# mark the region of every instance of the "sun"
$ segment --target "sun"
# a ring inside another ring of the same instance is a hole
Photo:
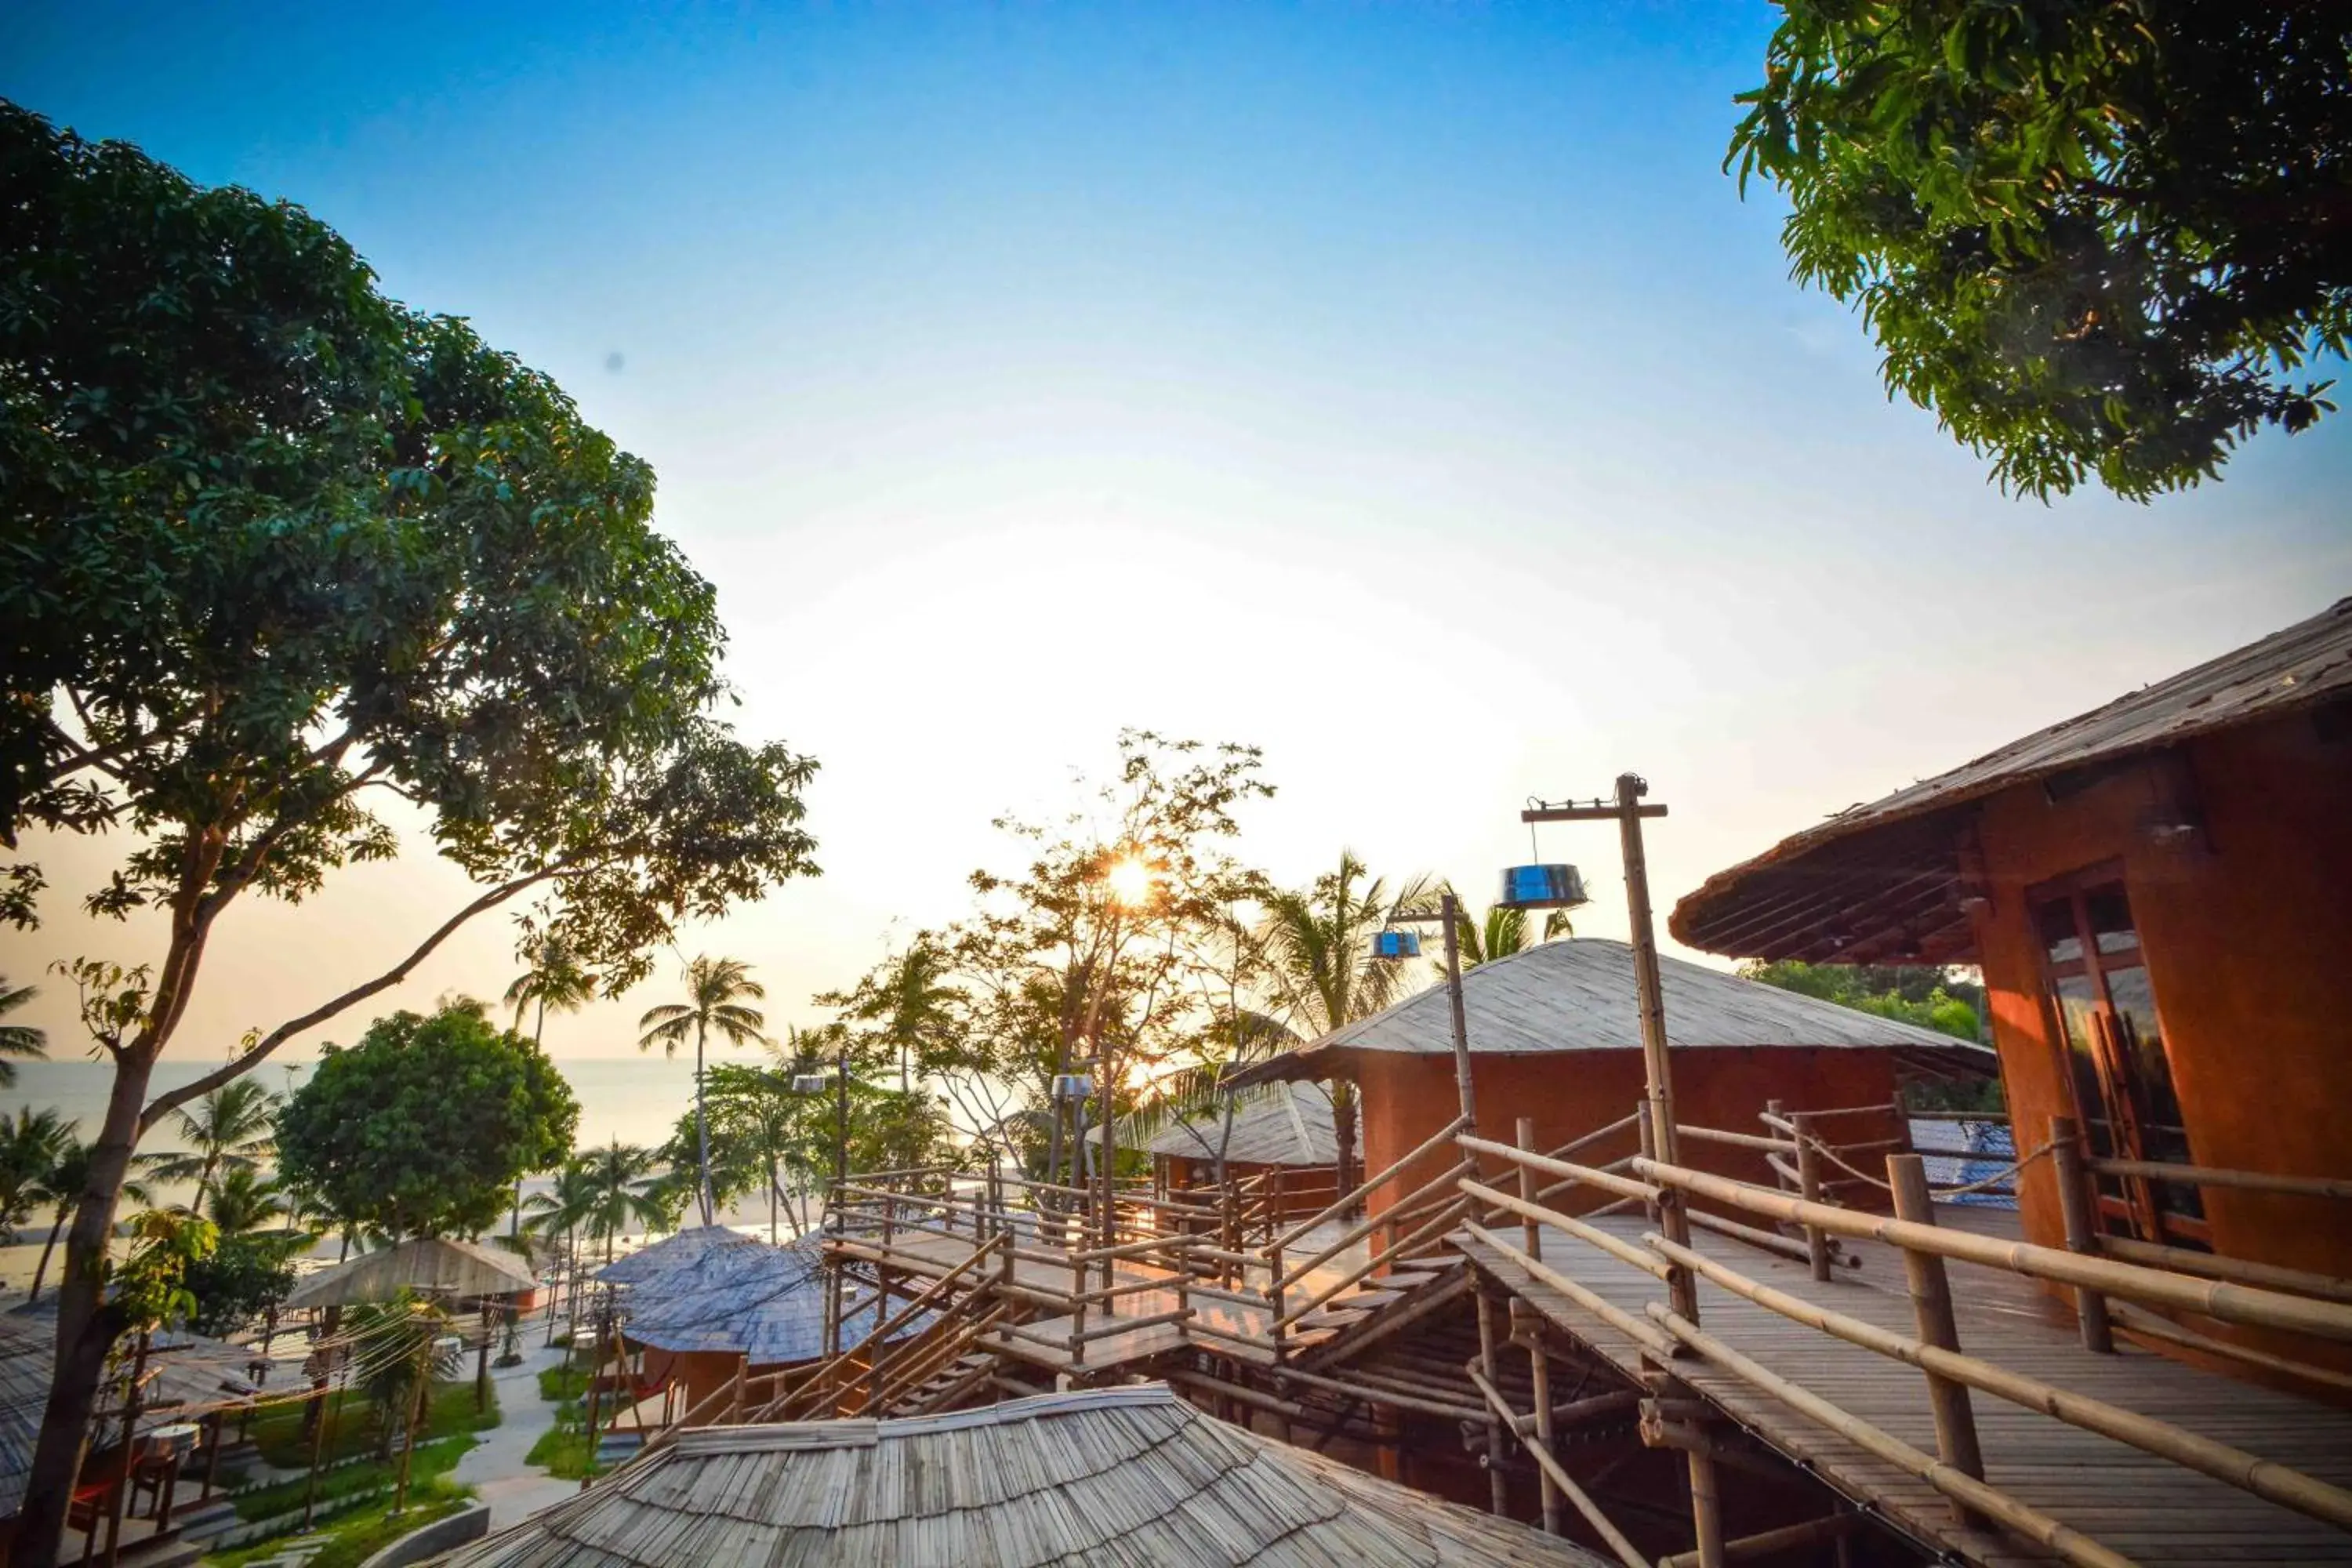
[[[1113,862],[1106,872],[1106,880],[1112,897],[1116,902],[1128,907],[1140,906],[1150,900],[1156,879],[1151,868],[1140,857],[1128,856]]]

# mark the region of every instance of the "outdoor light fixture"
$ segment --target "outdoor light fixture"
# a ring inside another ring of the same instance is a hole
[[[828,1075],[812,1072],[795,1073],[791,1081],[792,1091],[801,1094],[810,1094],[821,1092],[828,1087],[830,1080]]]
[[[1576,908],[1589,901],[1579,869],[1570,864],[1549,863],[1508,867],[1502,873],[1498,904],[1515,909]]]
[[[1083,1074],[1069,1073],[1055,1075],[1051,1088],[1052,1097],[1058,1101],[1077,1101],[1090,1098],[1093,1092],[1091,1079]]]
[[[1371,958],[1381,960],[1398,960],[1420,957],[1422,950],[1420,933],[1409,931],[1383,930],[1374,934],[1371,940]]]

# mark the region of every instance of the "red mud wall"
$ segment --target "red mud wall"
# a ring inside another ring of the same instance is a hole
[[[1892,1053],[1861,1048],[1677,1048],[1672,1055],[1678,1122],[1751,1134],[1769,1131],[1756,1118],[1768,1100],[1778,1099],[1793,1110],[1892,1102],[1895,1085]],[[1547,1151],[1630,1114],[1643,1093],[1642,1053],[1628,1049],[1473,1057],[1474,1089],[1482,1136],[1511,1142],[1517,1117],[1532,1117],[1536,1147]],[[1452,1057],[1366,1052],[1357,1058],[1362,1091],[1364,1162],[1367,1173],[1380,1171],[1444,1126],[1459,1111]],[[1769,1185],[1774,1180],[1761,1152],[1688,1140],[1681,1151],[1685,1164]],[[1373,1194],[1370,1209],[1379,1213],[1448,1168],[1458,1155],[1449,1146],[1423,1156]],[[1602,1165],[1635,1149],[1631,1128],[1575,1156],[1579,1163]],[[1866,1134],[1859,1118],[1837,1132],[1884,1137],[1884,1121],[1872,1121]],[[1559,1205],[1570,1213],[1608,1200]],[[1516,1172],[1505,1187],[1516,1191]]]
[[[2052,1026],[2042,1002],[2041,968],[2023,895],[2030,885],[2119,859],[2167,1039],[2193,1158],[2201,1164],[2279,1173],[2352,1177],[2352,742],[2324,741],[2306,714],[2192,742],[2183,769],[2164,762],[2125,771],[2056,804],[2037,785],[2020,786],[1987,801],[1978,826],[1993,906],[1976,924],[2005,1083],[2022,1145],[2046,1138],[2049,1116],[2073,1110]],[[2205,1199],[2218,1252],[2338,1276],[2352,1275],[2352,1204],[2212,1189]],[[2028,1173],[2021,1201],[2029,1239],[2063,1245],[2054,1188],[2046,1162]],[[2184,813],[2201,814],[2205,834],[2187,840],[2154,835],[2151,825]]]

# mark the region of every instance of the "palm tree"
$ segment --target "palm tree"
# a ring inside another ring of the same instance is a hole
[[[898,1054],[901,1093],[911,1089],[911,1064],[920,1057],[924,1048],[952,1026],[954,1007],[963,994],[943,979],[950,970],[947,956],[929,941],[919,939],[902,953],[884,961],[847,995],[819,997],[820,1002],[845,1005],[853,1017],[881,1025],[877,1034]]]
[[[159,1155],[151,1170],[157,1179],[174,1182],[194,1181],[196,1190],[190,1207],[200,1212],[215,1176],[225,1171],[255,1171],[264,1158],[275,1152],[275,1120],[281,1100],[253,1079],[237,1079],[205,1096],[193,1108],[175,1110],[177,1136],[188,1146],[186,1152]]]
[[[251,1168],[238,1168],[223,1171],[211,1195],[208,1215],[224,1239],[250,1235],[288,1217],[281,1182]]]
[[[28,1026],[0,1023],[0,1088],[12,1088],[16,1081],[16,1069],[9,1058],[39,1059],[46,1057],[46,1036],[43,1030]],[[10,987],[5,975],[0,975],[0,1019],[32,1001],[38,993],[33,986]]]
[[[763,1012],[742,1005],[743,999],[764,1000],[764,987],[748,977],[749,964],[737,959],[699,956],[690,962],[684,973],[689,1002],[660,1005],[645,1012],[640,1020],[640,1050],[660,1044],[669,1057],[691,1036],[695,1049],[695,1109],[698,1140],[698,1196],[702,1225],[713,1223],[714,1208],[709,1176],[709,1148],[704,1091],[706,1037],[714,1029],[731,1045],[766,1044]]]
[[[651,1229],[666,1222],[671,1213],[662,1195],[663,1178],[655,1154],[641,1146],[622,1144],[616,1139],[583,1161],[590,1200],[583,1226],[592,1238],[602,1238],[605,1263],[613,1260],[614,1240],[632,1222]]]
[[[29,1220],[41,1204],[51,1200],[50,1178],[65,1146],[70,1142],[74,1124],[61,1121],[55,1110],[20,1108],[13,1119],[0,1118],[0,1230],[11,1230]]]
[[[558,1173],[550,1191],[534,1194],[521,1205],[531,1212],[523,1227],[531,1234],[548,1238],[562,1234],[565,1273],[563,1294],[567,1301],[567,1317],[574,1316],[570,1307],[577,1294],[578,1268],[577,1232],[587,1222],[595,1204],[596,1193],[587,1164],[576,1158],[564,1165]],[[548,1343],[552,1344],[554,1315],[551,1300],[548,1326]]]
[[[1529,942],[1526,910],[1499,904],[1489,907],[1482,919],[1474,919],[1466,905],[1457,904],[1456,936],[1461,966],[1465,972],[1489,961],[1517,955],[1534,944]],[[1549,942],[1562,936],[1574,936],[1568,910],[1556,908],[1548,911],[1542,927],[1540,941]],[[1435,960],[1439,979],[1445,978],[1444,960]]]
[[[404,1430],[411,1451],[422,1439],[431,1382],[455,1376],[462,1350],[450,1335],[447,1311],[431,1300],[404,1289],[389,1300],[357,1304],[346,1310],[342,1331],[365,1348],[356,1382],[377,1410],[380,1458],[390,1459],[395,1436]]]
[[[1336,870],[1322,874],[1306,889],[1271,891],[1265,896],[1257,944],[1291,1031],[1305,1039],[1315,1038],[1390,1005],[1404,989],[1402,965],[1371,955],[1371,937],[1400,913],[1427,902],[1431,885],[1426,876],[1411,879],[1392,895],[1349,850],[1343,849]],[[1353,1084],[1335,1079],[1330,1094],[1339,1159],[1338,1182],[1343,1193],[1355,1185],[1354,1158],[1357,1105]]]
[[[508,987],[503,999],[514,1007],[513,1029],[519,1033],[525,1009],[535,1006],[533,1044],[542,1043],[544,1020],[549,1011],[574,1013],[594,997],[597,977],[581,968],[568,948],[557,941],[543,941],[530,954],[530,967]]]

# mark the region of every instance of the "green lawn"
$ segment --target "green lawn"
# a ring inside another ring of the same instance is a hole
[[[584,1394],[588,1384],[591,1354],[576,1351],[570,1358],[555,1366],[543,1369],[536,1375],[541,1401],[555,1402],[575,1399]]]
[[[397,1483],[399,1461],[396,1457],[389,1462],[373,1459],[325,1472],[318,1478],[317,1500],[319,1503]],[[308,1478],[287,1481],[236,1497],[235,1504],[239,1519],[248,1521],[270,1518],[301,1509],[309,1487]],[[411,1490],[448,1472],[475,1441],[469,1435],[461,1434],[429,1441],[418,1447],[411,1464]]]
[[[477,1410],[475,1386],[471,1377],[436,1385],[429,1398],[426,1426],[427,1440],[494,1428],[501,1421],[494,1384],[487,1409]],[[374,1410],[364,1394],[353,1390],[339,1390],[329,1396],[328,1433],[320,1458],[328,1463],[374,1452],[379,1441]],[[308,1469],[311,1447],[302,1435],[302,1419],[309,1404],[275,1405],[256,1417],[249,1430],[262,1458],[281,1468]]]
[[[413,1486],[407,1508],[396,1516],[391,1512],[391,1500],[364,1507],[327,1524],[320,1532],[329,1538],[323,1549],[310,1560],[310,1568],[355,1568],[369,1556],[395,1539],[467,1505],[471,1492],[437,1477],[420,1487]],[[205,1568],[245,1568],[246,1563],[276,1557],[285,1551],[286,1536],[204,1558]]]

